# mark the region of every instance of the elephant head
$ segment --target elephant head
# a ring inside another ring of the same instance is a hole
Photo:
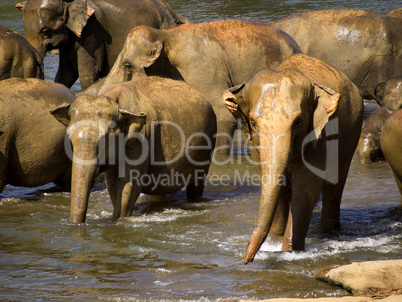
[[[111,70],[99,90],[98,95],[102,95],[114,84],[120,83],[132,80],[132,79],[146,76],[145,69],[151,67],[159,57],[164,54],[162,37],[163,35],[161,31],[156,29],[142,26],[133,29],[128,35],[123,48]],[[159,65],[157,68],[162,69],[165,67]]]
[[[378,158],[382,157],[382,154],[380,146],[380,137],[379,133],[372,133],[370,132],[365,134],[365,135],[360,137],[356,150],[356,153],[361,164],[367,164],[371,162],[375,162]]]
[[[390,113],[394,112],[402,108],[402,77],[398,77],[389,80],[385,82],[381,83],[376,86],[375,93],[377,103],[382,107],[386,108]]]
[[[24,27],[27,39],[38,51],[42,58],[45,56],[47,51],[58,48],[69,43],[70,35],[75,34],[78,38],[86,24],[88,19],[95,11],[87,4],[85,0],[29,0],[16,5],[23,13],[24,23]]]
[[[314,157],[314,153],[318,146],[317,140],[332,114],[336,111],[337,105],[340,95],[329,88],[313,84],[300,72],[295,69],[286,69],[281,71],[265,70],[259,72],[245,84],[234,87],[224,92],[223,102],[236,119],[240,119],[243,131],[250,142],[254,161],[261,173],[261,193],[259,209],[256,225],[252,233],[244,259],[245,263],[251,262],[270,230],[278,203],[279,197],[287,182],[293,183],[292,174],[302,163],[301,157],[308,158]],[[293,242],[293,250],[304,248],[304,237],[301,243]],[[304,141],[306,136],[315,135],[312,143],[306,145]],[[264,176],[272,175],[268,178]]]
[[[62,123],[67,126],[67,135],[71,141],[72,147],[66,145],[66,150],[68,155],[73,161],[72,176],[71,205],[70,222],[75,223],[83,223],[85,220],[88,203],[89,194],[96,176],[101,172],[105,171],[118,163],[117,155],[121,155],[118,150],[122,142],[129,145],[130,141],[127,138],[140,131],[146,120],[146,114],[135,114],[122,109],[118,105],[116,101],[109,97],[103,96],[98,98],[94,98],[89,96],[79,96],[72,105],[65,104],[51,111],[54,116]],[[118,135],[123,135],[124,139],[118,139]]]

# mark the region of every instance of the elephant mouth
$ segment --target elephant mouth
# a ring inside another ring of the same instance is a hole
[[[237,111],[238,109],[238,105],[230,100],[226,99],[224,101],[224,103],[227,107],[230,112],[233,113]],[[224,97],[225,98],[225,94]]]

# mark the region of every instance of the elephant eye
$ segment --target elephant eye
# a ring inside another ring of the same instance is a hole
[[[127,70],[129,70],[133,68],[133,67],[129,62],[125,62],[124,64],[124,68]]]
[[[251,127],[255,130],[257,131],[258,127],[256,122],[253,120],[251,120],[250,123]]]
[[[49,28],[45,28],[42,30],[42,34],[46,37],[50,37],[52,34],[52,30]]]
[[[301,127],[302,125],[302,119],[300,118],[298,118],[294,121],[293,126],[296,130],[297,129]]]

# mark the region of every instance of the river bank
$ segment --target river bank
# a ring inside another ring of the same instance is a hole
[[[398,302],[402,301],[402,259],[394,260],[357,262],[337,267],[318,269],[313,272],[317,279],[325,281],[330,284],[342,287],[355,296],[314,298],[307,299],[289,298],[261,300],[258,301],[277,302],[297,302],[302,300],[304,302],[371,302],[375,301],[390,302]],[[240,299],[234,301],[243,302],[248,302],[254,300],[244,300]]]

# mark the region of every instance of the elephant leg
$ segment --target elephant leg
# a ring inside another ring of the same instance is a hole
[[[8,166],[7,159],[0,151],[0,193],[3,192],[4,188],[7,184],[8,170]],[[0,137],[1,139],[1,135],[0,133]]]
[[[113,218],[117,218],[120,217],[121,209],[121,204],[117,202],[116,192],[117,190],[117,180],[116,175],[117,175],[113,168],[112,169],[105,172],[105,179],[108,191],[114,208],[113,217]]]
[[[134,207],[135,202],[139,195],[141,190],[141,188],[137,186],[133,186],[133,184],[125,179],[126,178],[113,179],[111,183],[110,178],[106,176],[108,187],[109,193],[111,197],[114,208],[113,217],[114,219],[130,216],[132,211]]]
[[[65,51],[61,50],[59,52],[59,67],[55,77],[55,81],[56,83],[60,83],[64,85],[69,88],[75,83],[78,78],[78,73],[77,66],[76,55],[67,54]],[[74,49],[69,53],[75,53]]]
[[[398,176],[394,171],[393,175],[394,173],[394,177],[398,188],[401,195],[402,197],[402,178],[398,177]]]
[[[233,138],[233,135],[236,128],[236,122],[234,121],[223,121],[219,123],[218,124],[216,137],[215,150],[214,152],[217,154],[224,155],[228,155],[230,152],[231,147]]]
[[[82,47],[77,48],[78,72],[82,90],[84,90],[94,83],[102,76],[106,76],[108,73],[100,74],[104,68],[104,56],[102,55],[104,51],[103,47],[101,47],[95,51],[94,55],[92,56]]]
[[[197,173],[195,176],[195,180],[187,186],[186,190],[187,200],[193,200],[198,198],[202,196],[204,189],[207,175],[208,174],[204,172],[201,178],[202,179],[199,179]]]
[[[288,220],[289,212],[289,208],[291,197],[291,193],[290,188],[286,187],[284,187],[281,191],[280,196],[273,221],[271,226],[269,235],[272,236],[284,236]]]
[[[335,230],[340,228],[340,207],[343,191],[346,182],[349,166],[346,172],[340,173],[339,180],[336,184],[332,184],[327,182],[324,182],[322,193],[322,209],[321,226],[324,232],[331,232]]]
[[[131,214],[137,199],[140,194],[141,189],[137,186],[136,188],[131,182],[126,182],[128,183],[125,183],[122,191],[121,200],[121,213],[120,217],[129,217]]]
[[[297,173],[297,180],[292,182],[292,198],[289,213],[288,221],[282,245],[282,251],[304,250],[305,240],[310,222],[311,217],[314,207],[318,201],[322,186],[322,180],[315,176],[305,169],[302,169],[303,173]]]
[[[59,176],[54,182],[63,192],[70,192],[71,190],[72,171],[71,166],[66,170],[66,172]]]

